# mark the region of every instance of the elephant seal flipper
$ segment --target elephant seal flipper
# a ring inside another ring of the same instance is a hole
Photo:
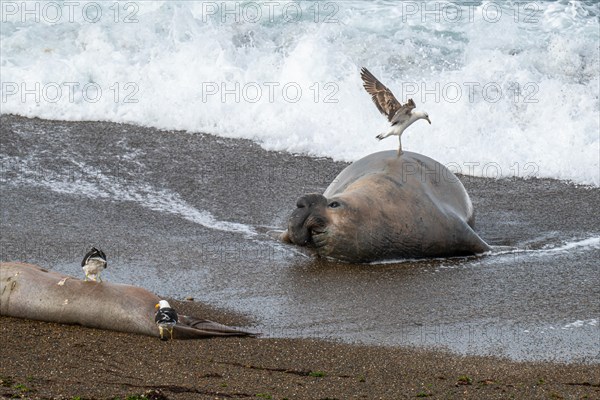
[[[473,229],[474,222],[472,218],[471,220],[465,223],[463,234],[463,240],[466,244],[466,249],[465,251],[469,254],[473,254],[473,253],[478,255],[490,252],[491,248]]]
[[[447,247],[449,241],[454,243],[450,245],[455,249],[455,256],[474,255],[480,255],[489,252],[491,249],[488,244],[479,237],[471,225],[472,221],[472,217],[469,221],[463,221],[460,216],[456,215],[450,217],[454,222],[453,228],[451,234],[452,238],[447,238],[444,242]],[[452,211],[450,214],[454,214]]]
[[[208,320],[204,319],[199,319],[194,317],[183,315],[179,315],[179,323],[175,326],[174,333],[174,338],[181,339],[189,339],[219,336],[258,336],[258,334],[253,332],[243,330],[231,327]]]

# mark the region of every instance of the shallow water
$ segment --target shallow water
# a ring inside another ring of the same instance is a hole
[[[81,277],[80,261],[90,244],[104,249],[110,262],[103,279],[140,285],[160,294],[179,299],[187,297],[250,314],[257,320],[255,328],[272,337],[316,337],[353,342],[399,346],[408,345],[446,348],[459,353],[500,355],[519,360],[545,360],[598,363],[600,294],[600,217],[597,212],[600,190],[548,180],[498,180],[462,177],[477,212],[477,231],[495,250],[482,257],[406,261],[369,265],[345,264],[316,259],[300,249],[273,241],[268,231],[282,228],[299,195],[322,191],[346,164],[320,159],[265,151],[249,141],[99,122],[75,123],[32,120],[5,115],[1,117],[2,195],[2,259],[31,262]]]

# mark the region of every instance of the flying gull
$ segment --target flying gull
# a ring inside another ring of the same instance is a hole
[[[401,140],[401,136],[406,128],[419,119],[425,119],[431,124],[428,113],[414,110],[416,106],[413,99],[409,99],[406,104],[402,105],[395,97],[392,92],[370,73],[364,66],[361,70],[361,77],[363,81],[363,85],[366,90],[371,96],[373,101],[380,112],[387,117],[392,129],[385,133],[380,134],[375,137],[380,140],[392,135],[397,135],[399,138],[399,154],[403,154]]]
[[[85,282],[89,279],[101,282],[100,272],[107,267],[106,255],[103,251],[92,247],[91,249],[84,257],[81,264],[85,274]]]

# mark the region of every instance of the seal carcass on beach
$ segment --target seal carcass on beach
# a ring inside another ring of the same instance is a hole
[[[155,322],[155,306],[161,299],[154,294],[142,288],[123,284],[88,282],[52,271],[46,270],[35,265],[22,263],[0,263],[0,315],[51,322],[82,325],[88,327],[147,335],[159,337],[159,330]],[[251,336],[255,334],[209,321],[179,314],[179,319],[173,330],[173,339],[190,339],[217,336]]]
[[[429,157],[409,151],[399,156],[396,151],[383,151],[366,156],[347,167],[336,177],[323,194],[311,194],[301,197],[288,220],[288,228],[281,238],[285,241],[310,248],[318,255],[350,262],[367,262],[405,258],[442,257],[478,254],[491,249],[474,231],[474,211],[467,192],[457,177],[444,166]]]

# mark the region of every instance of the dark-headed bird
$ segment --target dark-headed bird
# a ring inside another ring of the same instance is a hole
[[[157,310],[155,316],[155,321],[159,329],[160,337],[161,340],[168,340],[164,335],[165,328],[170,334],[170,338],[173,339],[173,327],[177,324],[178,320],[178,314],[170,305],[166,300],[161,300],[154,306]]]
[[[81,264],[85,274],[85,282],[89,279],[95,281],[101,282],[100,272],[107,267],[107,262],[105,253],[101,250],[93,247],[91,249],[84,257]]]
[[[366,90],[371,96],[373,101],[380,112],[387,117],[391,125],[391,129],[387,132],[376,136],[377,139],[381,140],[389,136],[396,135],[399,137],[399,154],[403,154],[401,140],[401,136],[406,128],[419,119],[425,119],[431,124],[428,113],[414,110],[416,106],[413,99],[409,99],[406,104],[402,105],[395,97],[392,92],[370,73],[364,66],[361,70],[361,77],[363,81],[363,85]]]

